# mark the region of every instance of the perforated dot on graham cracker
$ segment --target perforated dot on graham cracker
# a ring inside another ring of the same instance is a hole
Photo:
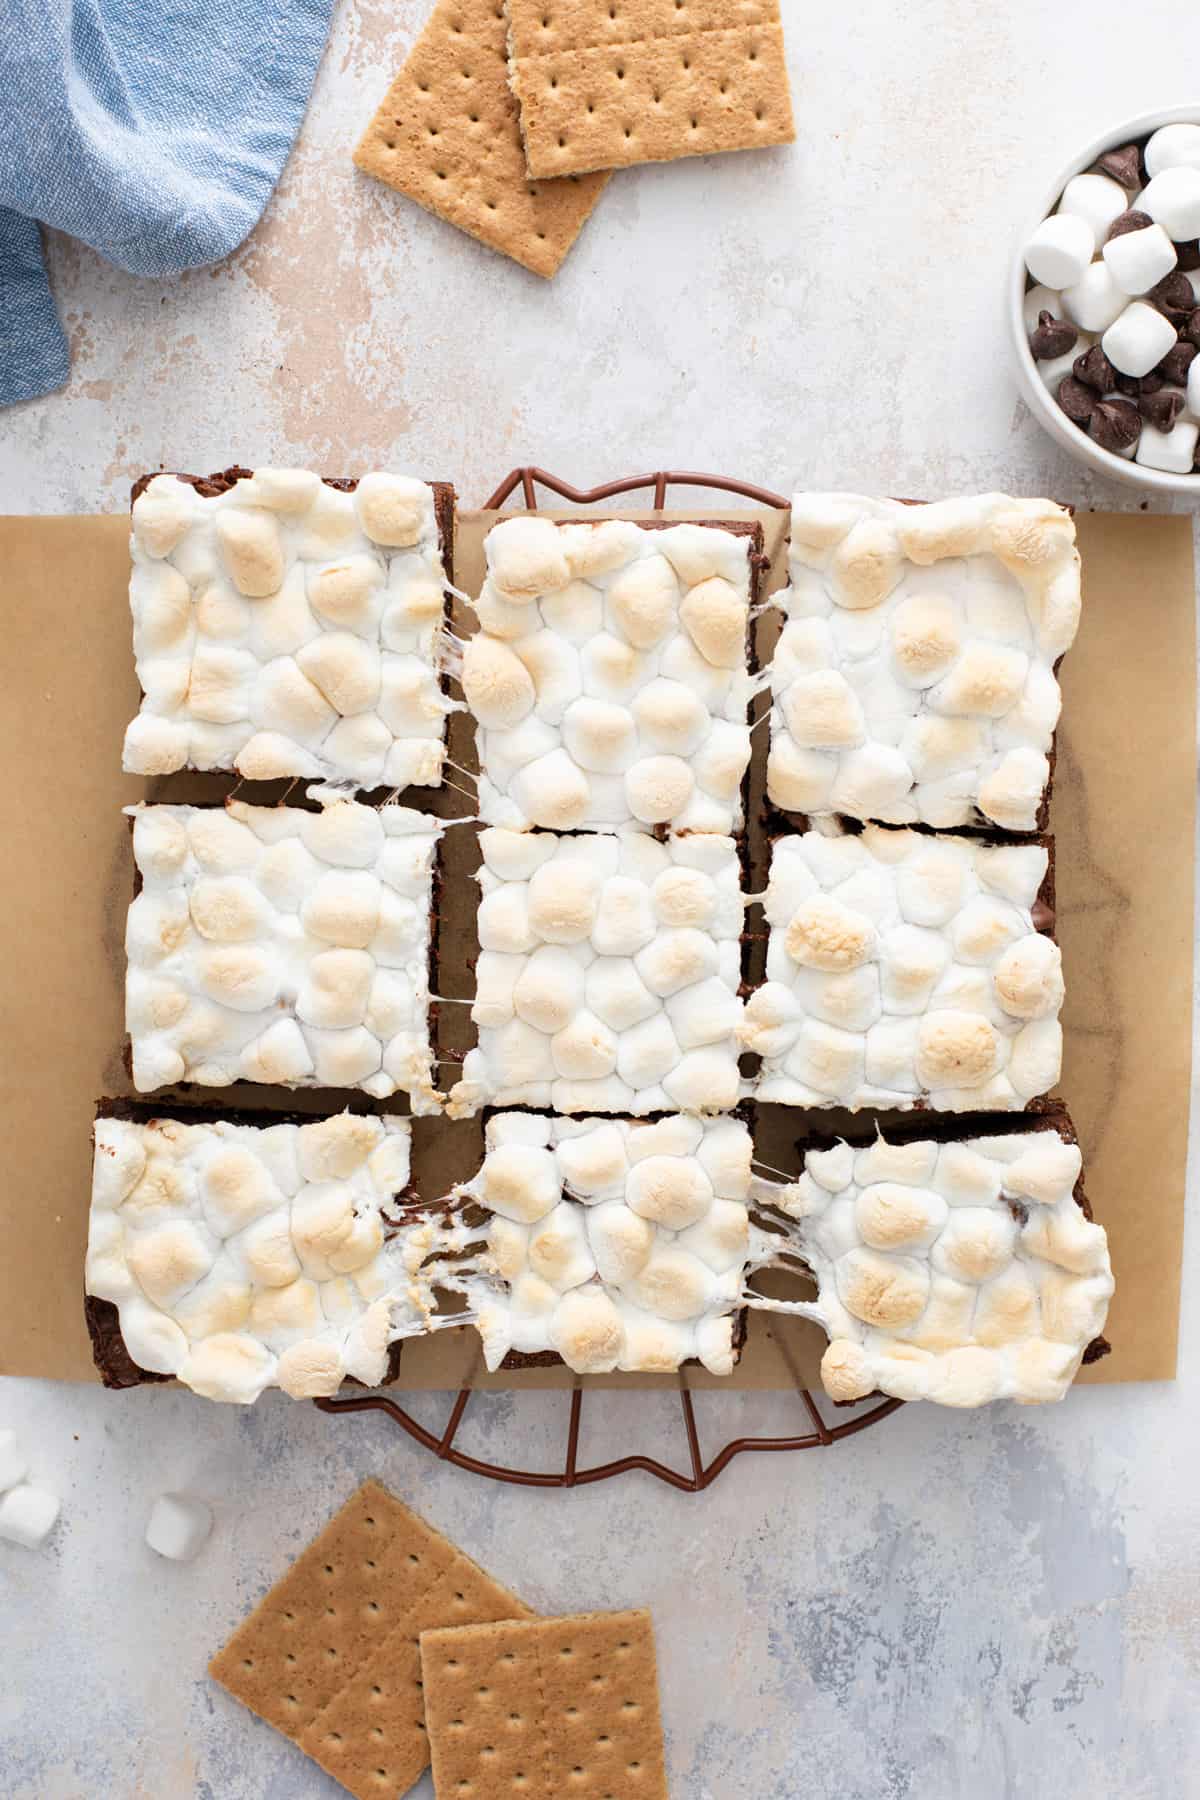
[[[210,1662],[210,1672],[233,1696],[295,1742],[361,1800],[392,1800],[415,1782],[429,1761],[419,1666],[419,1637],[425,1628],[530,1615],[522,1603],[374,1481],[360,1488]]]
[[[506,23],[501,0],[441,0],[355,152],[355,164],[481,241],[545,278],[554,275],[596,202],[607,177],[601,174],[546,182],[531,178],[526,168],[516,103],[507,82]]]
[[[778,0],[506,0],[510,22],[509,74],[518,102],[528,170],[537,178],[784,143],[795,137]]]
[[[648,1611],[630,1611],[427,1631],[420,1637],[424,1693],[437,1800],[652,1800],[666,1800],[667,1793],[652,1625]]]

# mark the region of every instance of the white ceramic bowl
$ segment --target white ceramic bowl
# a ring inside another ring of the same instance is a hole
[[[1008,316],[1019,385],[1022,395],[1036,419],[1073,457],[1099,473],[1150,492],[1186,494],[1200,500],[1200,473],[1178,475],[1144,466],[1101,448],[1066,417],[1040,376],[1027,339],[1023,310],[1027,279],[1022,249],[1035,228],[1056,206],[1068,180],[1087,169],[1106,151],[1145,138],[1164,125],[1181,122],[1200,122],[1200,99],[1191,103],[1140,115],[1110,128],[1094,139],[1061,170],[1046,192],[1042,205],[1026,222],[1019,239],[1010,270]]]

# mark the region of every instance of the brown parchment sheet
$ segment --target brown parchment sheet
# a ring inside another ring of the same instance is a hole
[[[139,701],[129,638],[127,517],[0,518],[0,598],[6,650],[0,673],[5,868],[0,883],[0,1030],[0,1119],[7,1171],[0,1203],[7,1253],[0,1265],[0,1373],[95,1380],[82,1306],[94,1100],[133,1092],[123,1064],[123,932],[134,872],[123,806],[138,799],[217,800],[232,784],[221,777],[176,776],[144,784],[120,772],[122,734]],[[1175,1371],[1190,1085],[1195,757],[1195,595],[1190,518],[1083,514],[1077,519],[1085,572],[1083,628],[1063,667],[1065,697],[1051,825],[1058,838],[1059,933],[1067,969],[1066,1056],[1062,1090],[1080,1131],[1091,1203],[1111,1238],[1118,1287],[1107,1328],[1115,1353],[1082,1374],[1085,1381],[1171,1379]],[[677,1386],[675,1376],[577,1377],[564,1368],[484,1372],[473,1330],[405,1344],[400,1388]],[[824,1334],[806,1322],[753,1313],[741,1364],[725,1381],[689,1366],[689,1386],[766,1389],[816,1382]],[[476,852],[469,825],[446,833],[439,991],[448,998],[470,994]],[[422,1194],[435,1198],[478,1166],[481,1122],[415,1121],[414,1174]],[[794,1142],[807,1128],[836,1129],[847,1116],[774,1107],[759,1110],[757,1155],[785,1172],[797,1169]],[[342,1096],[245,1086],[154,1097],[160,1108],[224,1101],[311,1112],[340,1104]],[[662,515],[617,508],[627,517],[759,518],[773,561],[766,592],[784,581],[785,514],[726,505],[719,494]],[[484,534],[496,514],[461,512],[457,526],[456,585],[477,592]],[[445,1005],[439,1021],[440,1053],[453,1058],[471,1041],[466,1007]],[[405,802],[460,819],[472,810],[462,793],[410,790]],[[451,756],[464,770],[474,766],[470,724],[459,714],[452,719]],[[756,731],[750,811],[760,804],[766,728]],[[244,799],[278,799],[283,784],[241,784]],[[760,654],[775,635],[770,614],[762,623]],[[761,939],[751,936],[751,970],[762,956]]]

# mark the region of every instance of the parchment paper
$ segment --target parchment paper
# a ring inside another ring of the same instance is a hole
[[[1062,1088],[1083,1139],[1090,1199],[1110,1235],[1118,1284],[1108,1330],[1115,1352],[1082,1378],[1115,1381],[1172,1378],[1175,1368],[1190,1078],[1195,726],[1194,582],[1189,518],[1083,514],[1078,521],[1085,566],[1084,626],[1064,665],[1065,708],[1051,825],[1058,834],[1059,933],[1067,968],[1066,1059]],[[5,1147],[5,1255],[0,1264],[0,1373],[95,1380],[82,1309],[93,1100],[132,1092],[123,1064],[123,931],[133,874],[123,805],[142,796],[142,783],[119,772],[122,733],[138,702],[129,636],[127,517],[0,518],[0,598],[6,653],[0,676],[5,870],[0,885],[1,1130]],[[725,1383],[689,1368],[688,1385],[778,1388],[815,1380],[824,1336],[803,1323],[754,1314],[741,1365]],[[471,1330],[405,1346],[402,1387],[572,1387],[578,1379],[564,1369],[485,1374]],[[469,994],[474,892],[471,832],[448,831],[440,990],[446,996]],[[439,1195],[478,1164],[480,1124],[416,1121],[414,1171],[424,1193]],[[776,1107],[761,1110],[758,1155],[786,1171],[798,1166],[792,1145],[811,1115]],[[717,497],[675,516],[762,519],[774,557],[770,586],[783,580],[783,514],[730,507]],[[459,514],[456,583],[471,592],[480,578],[482,536],[495,515]],[[148,784],[151,799],[217,799],[231,784],[218,778],[172,777]],[[312,1094],[245,1086],[226,1094],[241,1103],[313,1110],[324,1103]],[[443,1054],[471,1041],[465,1007],[442,1008]],[[410,791],[407,802],[459,817],[471,810],[461,795]],[[583,1385],[677,1386],[676,1376],[587,1377]],[[471,768],[470,728],[460,715],[452,721],[453,760]],[[766,730],[757,731],[752,808],[760,791]],[[281,789],[243,784],[242,798],[277,798]],[[221,1100],[213,1090],[192,1090],[192,1103]],[[820,1129],[836,1128],[838,1115],[823,1113]]]

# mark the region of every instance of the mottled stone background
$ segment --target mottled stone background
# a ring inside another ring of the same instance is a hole
[[[6,511],[118,509],[142,469],[291,461],[348,473],[381,461],[454,480],[476,504],[512,464],[533,458],[581,483],[666,463],[727,470],[785,490],[793,482],[915,495],[1003,486],[1090,504],[1137,504],[1073,467],[1033,426],[1010,381],[1000,296],[1013,232],[1057,164],[1110,119],[1182,98],[1185,14],[1174,0],[1096,0],[986,8],[947,0],[871,0],[830,8],[783,0],[801,142],[795,148],[619,174],[552,285],[503,262],[352,170],[348,153],[425,14],[424,0],[343,0],[303,137],[261,228],[226,265],[169,282],[134,281],[61,239],[50,254],[75,360],[67,392],[0,415],[1,501]],[[655,1613],[676,1800],[997,1800],[1164,1800],[1200,1794],[1200,1430],[1195,1402],[1195,1307],[1185,1303],[1182,1378],[1175,1386],[1083,1390],[1049,1413],[998,1407],[973,1417],[914,1407],[832,1452],[740,1460],[705,1497],[677,1496],[639,1476],[573,1494],[518,1492],[447,1470],[374,1421],[334,1421],[274,1396],[246,1414],[179,1394],[0,1384],[0,1422],[20,1428],[40,1477],[64,1495],[64,1520],[45,1554],[0,1545],[0,1793],[11,1800],[292,1800],[336,1792],[318,1772],[204,1681],[205,1658],[362,1475],[376,1473],[537,1606],[555,1610],[649,1602]],[[563,1399],[496,1397],[469,1427],[467,1443],[536,1465],[562,1438]],[[213,1541],[190,1568],[158,1562],[141,1541],[151,1499],[171,1487],[207,1495],[218,1514]],[[791,1429],[786,1398],[727,1395],[701,1400],[711,1448],[736,1432]],[[675,1418],[668,1400],[615,1394],[592,1403],[604,1443],[623,1446]],[[1194,1231],[1185,1276],[1200,1275]]]

